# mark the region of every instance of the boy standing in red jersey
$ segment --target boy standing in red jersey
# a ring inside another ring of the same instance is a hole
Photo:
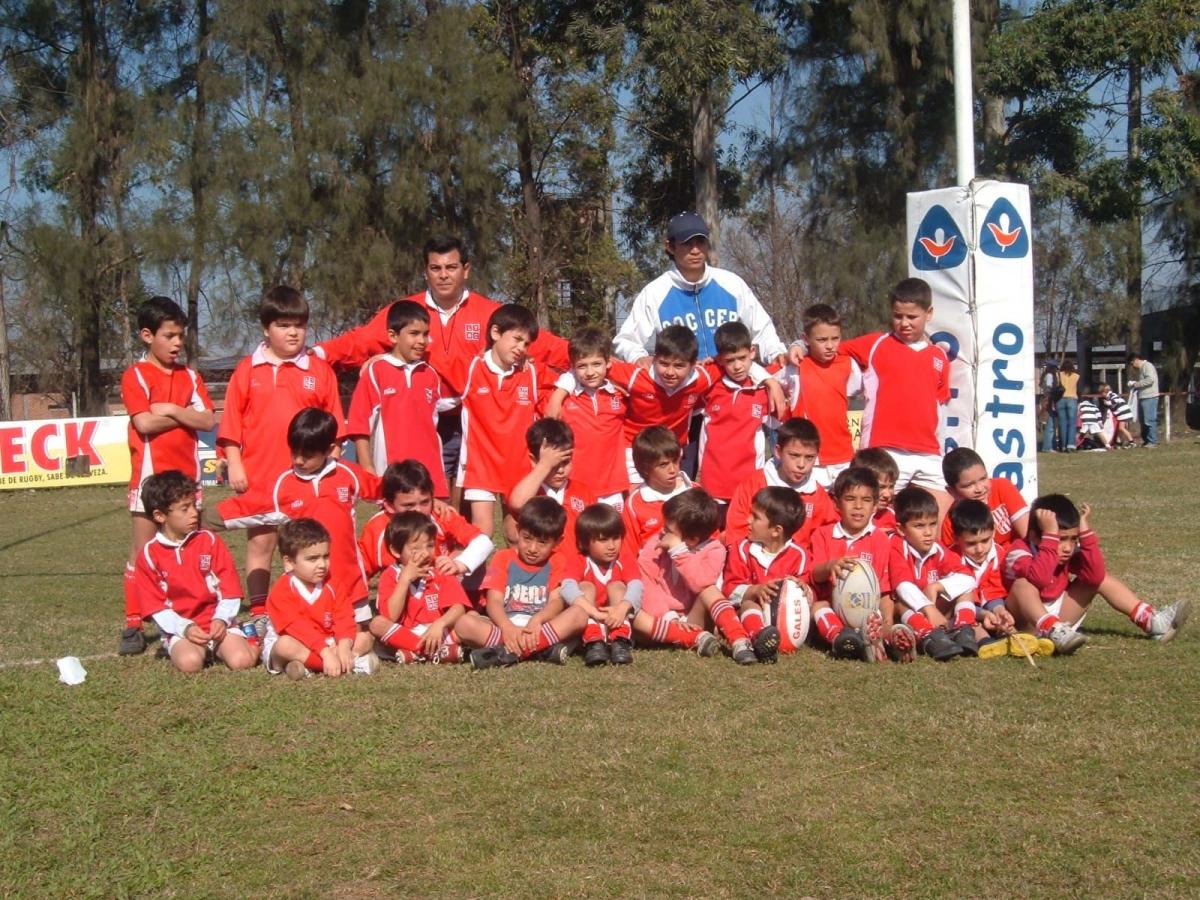
[[[388,333],[394,344],[390,353],[373,359],[363,370],[351,401],[347,434],[354,438],[358,459],[363,469],[374,474],[382,473],[389,463],[407,458],[419,459],[435,477],[435,495],[440,498],[449,498],[449,491],[442,465],[442,447],[437,428],[438,409],[442,406],[441,379],[424,359],[429,338],[429,315],[425,309],[410,301],[397,301],[388,310]]]
[[[528,470],[524,436],[553,388],[553,375],[527,358],[528,347],[540,332],[537,321],[529,310],[516,304],[508,304],[497,309],[489,319],[487,328],[489,348],[472,362],[467,372],[462,401],[463,445],[459,460],[458,481],[470,506],[472,523],[483,533],[492,533],[496,498],[506,496]]]
[[[229,484],[237,494],[217,505],[219,520],[237,518],[249,512],[265,514],[274,509],[273,487],[279,475],[292,465],[286,438],[291,421],[301,409],[316,408],[330,412],[340,425],[344,418],[336,379],[331,368],[304,348],[309,309],[302,295],[293,288],[278,285],[266,292],[258,310],[265,341],[237,366],[227,388],[224,411],[217,434],[218,447],[226,459]],[[270,582],[270,569],[275,546],[275,525],[261,524],[249,528],[246,552],[246,583],[251,615],[260,619],[265,613],[265,601]]]
[[[691,488],[692,483],[681,469],[682,448],[675,433],[664,426],[653,426],[642,431],[634,438],[631,450],[632,461],[641,482],[632,491],[624,506],[625,539],[636,553],[663,527],[662,508],[665,502]]]
[[[901,280],[890,293],[892,332],[871,333],[843,342],[841,347],[863,369],[863,392],[867,401],[863,414],[860,447],[884,447],[896,460],[900,473],[896,489],[917,485],[931,491],[938,502],[940,518],[950,504],[941,467],[942,449],[938,434],[943,406],[950,400],[950,363],[944,351],[929,340],[925,330],[932,316],[932,294],[928,283],[916,277]]]
[[[598,501],[591,487],[572,475],[575,469],[573,457],[575,445],[574,436],[570,427],[559,419],[541,419],[531,425],[525,436],[532,470],[513,487],[509,497],[509,513],[505,521],[505,531],[510,541],[515,539],[516,531],[515,517],[526,502],[536,496],[549,496],[563,507],[567,515],[567,523],[564,540],[567,547],[575,547],[575,522],[584,509]]]
[[[199,512],[196,504],[197,482],[175,469],[147,477],[141,488],[146,511],[159,528],[156,534],[142,549],[135,569],[134,591],[143,613],[154,620],[162,636],[162,644],[175,668],[191,674],[202,670],[212,656],[234,670],[252,668],[258,659],[257,647],[252,648],[236,625],[242,595],[240,579],[228,549],[220,538],[208,531],[198,530]]]
[[[300,518],[281,525],[278,531],[279,545],[285,572],[271,589],[267,602],[269,624],[263,639],[263,658],[265,667],[270,674],[286,673],[289,679],[297,680],[319,671],[333,678],[350,673],[371,675],[378,670],[378,659],[371,649],[373,641],[368,631],[356,631],[353,608],[349,602],[339,597],[325,581],[329,571],[329,533],[314,519]]]
[[[1028,528],[1029,506],[1014,485],[1007,478],[990,478],[981,457],[971,448],[958,447],[948,453],[943,460],[943,474],[951,496],[955,500],[966,499],[986,502],[992,514],[994,522],[994,540],[1000,547],[1007,547],[1015,538],[1025,538]],[[953,527],[947,515],[942,524],[940,539],[943,545],[950,546],[954,543]]]
[[[807,308],[803,315],[803,327],[808,353],[798,365],[788,365],[781,379],[789,396],[789,406],[792,417],[805,418],[814,423],[821,438],[821,452],[814,474],[819,484],[827,489],[839,473],[849,466],[854,451],[847,415],[850,397],[862,391],[862,373],[858,363],[844,353],[839,353],[842,333],[840,316],[834,308],[826,304],[817,304]]]
[[[119,655],[135,655],[146,649],[142,617],[133,586],[134,568],[143,548],[158,530],[150,512],[144,508],[139,488],[148,476],[175,469],[197,481],[201,475],[197,450],[197,432],[211,429],[214,421],[212,401],[198,372],[177,363],[188,322],[185,314],[175,302],[165,297],[152,297],[139,308],[137,316],[138,335],[148,348],[144,358],[124,372],[121,385],[122,399],[130,419],[128,437],[131,459],[131,480],[128,495],[128,508],[131,514],[132,536],[124,577],[125,622],[118,649]]]
[[[801,527],[790,539],[807,550],[813,533],[818,527],[837,521],[838,513],[824,488],[819,485],[813,473],[821,445],[821,439],[814,425],[806,419],[789,419],[778,428],[772,459],[737,486],[729,505],[725,536],[727,546],[734,547],[746,536],[754,496],[763,488],[769,486],[787,487],[797,493],[804,505],[806,514]]]

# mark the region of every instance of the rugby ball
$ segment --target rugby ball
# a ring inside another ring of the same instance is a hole
[[[810,625],[810,605],[808,597],[800,585],[786,578],[782,583],[776,606],[775,624],[780,634],[779,652],[787,654],[795,653],[805,643]]]
[[[832,593],[832,607],[850,628],[862,628],[870,614],[879,610],[880,600],[880,590],[877,578],[872,567],[861,559],[855,559],[849,571],[835,580]]]

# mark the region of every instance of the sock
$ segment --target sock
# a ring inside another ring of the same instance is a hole
[[[618,639],[622,639],[632,641],[632,629],[628,620],[615,628],[608,630],[607,638],[610,642]]]
[[[694,647],[699,636],[704,630],[673,617],[664,617],[655,619],[651,637],[654,642],[690,648]]]
[[[588,623],[584,630],[582,640],[586,644],[605,640],[604,628],[596,621],[589,619]]]
[[[319,654],[310,651],[304,664],[310,671],[319,672],[323,672],[323,662]]]
[[[972,626],[977,623],[977,617],[974,603],[969,601],[963,601],[955,605],[954,610],[954,617],[953,624],[955,628],[963,627],[968,625]]]
[[[710,607],[709,612],[717,627],[730,643],[747,639],[747,634],[737,616],[736,610],[726,598],[716,602]]]
[[[905,610],[902,614],[901,619],[902,623],[908,625],[913,631],[918,639],[923,639],[929,635],[933,630],[932,623],[922,613],[911,610]]]
[[[393,624],[386,633],[382,636],[381,641],[387,646],[399,651],[405,651],[415,654],[420,652],[421,640],[412,630],[403,627],[398,624]]]
[[[1038,635],[1046,635],[1055,625],[1059,624],[1060,620],[1057,616],[1047,613],[1038,619],[1036,626]]]
[[[498,626],[492,625],[489,633],[484,643],[484,646],[489,648],[501,646],[502,641],[502,634]]]
[[[764,617],[762,611],[757,609],[748,609],[743,612],[741,616],[741,623],[748,637],[752,640],[756,638],[761,632],[765,626]]]
[[[135,588],[135,567],[127,563],[125,568],[123,584],[125,611],[125,628],[143,628],[143,618],[141,614]]]
[[[267,594],[259,594],[250,597],[249,602],[250,608],[249,613],[252,618],[267,615],[266,604]]]
[[[815,623],[820,636],[827,642],[831,644],[846,626],[839,616],[831,608],[826,607],[815,612]]]
[[[1151,621],[1155,611],[1151,605],[1142,601],[1138,601],[1129,616],[1132,622],[1136,625],[1144,632],[1149,633],[1151,626]]]
[[[555,629],[548,623],[544,623],[541,628],[537,644],[532,650],[527,652],[522,658],[527,659],[547,649],[554,644],[559,642],[559,638]]]

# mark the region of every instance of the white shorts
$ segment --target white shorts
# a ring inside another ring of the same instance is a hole
[[[372,613],[369,598],[364,598],[354,604],[354,617],[357,624],[368,622],[372,619]]]
[[[615,493],[603,496],[597,498],[597,502],[611,506],[619,512],[623,511],[624,507],[624,494],[620,492]]]
[[[463,491],[463,499],[467,501],[496,501],[498,496],[494,493],[483,489],[470,488]]]
[[[511,623],[518,628],[523,628],[528,624],[532,617],[531,614],[514,613],[507,615]]]
[[[632,489],[644,483],[644,480],[636,468],[633,461],[632,447],[625,448],[625,458],[628,478]]]
[[[816,466],[813,470],[812,474],[818,484],[827,489],[831,487],[839,474],[849,468],[850,464],[847,460],[847,462],[822,466]]]
[[[132,513],[137,513],[149,515],[144,508],[143,501],[141,495],[141,485],[134,487],[130,487],[127,493],[127,508]],[[198,509],[203,509],[203,493],[201,488],[197,487],[196,496],[196,505]]]
[[[919,487],[930,490],[946,492],[946,485],[942,470],[942,456],[938,454],[928,454],[912,453],[891,448],[884,448],[895,461],[900,472],[895,484],[895,491],[911,486]]]
[[[1080,433],[1084,435],[1098,434],[1102,434],[1102,429],[1100,425],[1091,423],[1081,425],[1080,429]]]

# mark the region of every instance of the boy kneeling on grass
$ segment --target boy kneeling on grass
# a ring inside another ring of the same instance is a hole
[[[250,645],[235,624],[242,595],[239,575],[224,541],[208,530],[198,530],[199,512],[196,503],[198,488],[196,482],[178,470],[170,470],[148,477],[141,485],[140,494],[147,516],[157,525],[157,532],[140,550],[134,566],[133,591],[142,614],[154,620],[162,635],[162,644],[176,669],[195,674],[216,658],[232,669],[252,668],[258,660],[257,649]]]

